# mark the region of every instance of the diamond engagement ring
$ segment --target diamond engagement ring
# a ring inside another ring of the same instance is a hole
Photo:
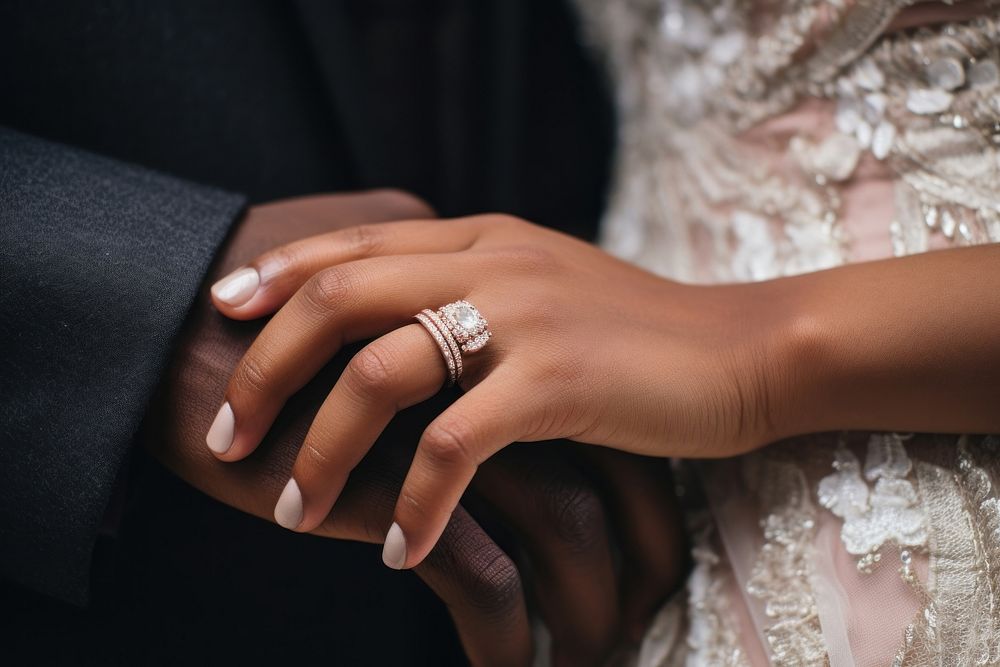
[[[414,316],[433,338],[443,356],[448,372],[447,386],[452,386],[460,380],[463,370],[463,353],[470,354],[482,349],[488,342],[492,335],[487,321],[469,301],[461,300],[443,306],[436,311],[425,309]]]

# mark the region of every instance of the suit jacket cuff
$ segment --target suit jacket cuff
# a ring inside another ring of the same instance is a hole
[[[80,604],[87,600],[91,552],[123,457],[138,428],[169,357],[169,351],[218,246],[244,206],[243,198],[0,128],[0,257],[3,286],[0,295],[0,574],[34,589]]]

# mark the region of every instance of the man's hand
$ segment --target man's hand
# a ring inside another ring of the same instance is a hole
[[[543,452],[511,448],[483,467],[473,489],[483,513],[509,526],[534,574],[528,596],[537,606],[552,634],[555,664],[601,664],[622,642],[622,631],[632,642],[680,577],[683,540],[664,463],[613,452],[578,453],[573,445],[558,444]],[[146,442],[154,456],[192,485],[224,503],[273,522],[272,511],[314,415],[355,350],[345,350],[287,404],[261,447],[250,457],[237,463],[219,462],[205,446],[204,437],[228,377],[262,326],[260,322],[238,323],[221,316],[210,306],[207,291],[200,296],[181,339],[167,382],[160,421]],[[477,665],[519,665],[531,663],[533,644],[521,571],[507,554],[460,505],[435,549],[416,572],[447,604],[471,661]],[[431,217],[430,208],[410,195],[389,190],[364,194],[318,196],[253,207],[233,235],[209,277],[207,284],[267,249],[333,229],[388,220]],[[398,416],[354,473],[336,508],[314,532],[326,536],[381,544],[420,432],[449,402],[444,396]],[[620,544],[620,564],[615,561],[614,544]]]

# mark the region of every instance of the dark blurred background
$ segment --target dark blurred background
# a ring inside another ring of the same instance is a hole
[[[506,211],[587,238],[594,236],[603,201],[613,140],[613,118],[598,67],[581,45],[572,9],[564,0],[390,0],[310,1],[218,0],[202,2],[6,0],[0,3],[0,125],[245,194],[252,203],[310,193],[392,186],[414,191],[447,216],[489,211]],[[393,573],[381,565],[378,547],[296,536],[208,500],[136,452],[129,468],[126,509],[116,539],[101,539],[94,564],[95,592],[91,608],[82,610],[0,583],[0,664],[186,665],[193,664],[461,664],[463,659],[444,609],[414,576]],[[246,585],[266,572],[265,585]]]
[[[255,202],[308,193],[379,186],[401,186],[426,198],[446,216],[500,209],[585,235],[592,234],[604,191],[612,136],[611,111],[596,67],[580,44],[569,0],[362,0],[306,1],[215,0],[211,2],[6,0],[0,8],[0,122],[18,129],[246,194]]]

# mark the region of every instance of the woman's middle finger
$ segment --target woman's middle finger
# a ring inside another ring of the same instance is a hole
[[[303,531],[313,530],[323,522],[347,481],[348,476],[365,455],[397,412],[429,398],[442,387],[446,379],[445,368],[435,343],[418,323],[392,331],[370,343],[352,358],[316,415],[300,449],[287,484],[275,508],[275,520],[285,528]]]

